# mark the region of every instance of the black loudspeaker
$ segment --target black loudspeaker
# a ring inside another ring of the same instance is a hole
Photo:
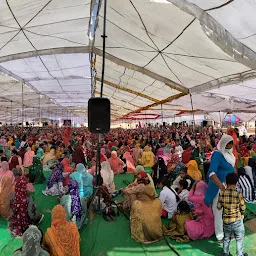
[[[26,122],[26,126],[29,126],[29,122]]]
[[[105,133],[109,132],[110,128],[110,103],[109,99],[105,98],[90,98],[88,102],[88,127],[90,132],[95,133]]]
[[[207,120],[204,120],[202,123],[204,128],[205,127],[209,124],[208,123]]]
[[[166,122],[163,122],[163,127],[167,126],[166,125]]]

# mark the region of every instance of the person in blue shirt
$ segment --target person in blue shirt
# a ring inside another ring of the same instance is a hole
[[[234,168],[236,159],[233,153],[233,138],[228,135],[223,135],[217,146],[217,150],[213,152],[211,159],[210,167],[207,175],[209,180],[208,187],[205,196],[205,204],[209,206],[212,205],[213,215],[214,213],[215,229],[215,234],[218,241],[222,241],[224,237],[223,228],[222,214],[222,210],[217,209],[218,196],[220,190],[225,190],[225,186],[224,184],[226,177],[229,173],[235,172]]]

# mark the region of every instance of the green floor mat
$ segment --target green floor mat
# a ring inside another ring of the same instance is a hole
[[[106,222],[101,215],[95,215],[93,220],[81,231],[81,256],[127,256],[131,255],[142,256],[146,255],[149,256],[173,256],[177,255],[184,256],[199,256],[207,255],[216,256],[220,254],[222,249],[222,245],[215,242],[215,238],[179,244],[169,238],[168,238],[157,243],[144,245],[136,242],[131,238],[129,221],[121,214],[115,222]],[[45,189],[45,185],[36,185],[35,201],[37,208],[37,210],[45,215],[44,219],[39,227],[45,232],[50,225],[51,221],[51,210],[57,203],[57,198],[44,196],[41,191]],[[7,221],[0,217],[0,256],[11,256],[14,251],[21,247],[22,243],[21,238],[11,238],[11,237],[7,229]],[[256,247],[253,242],[256,238],[256,233],[252,234],[247,229],[245,240],[245,251],[250,255],[255,255]],[[116,188],[122,188],[126,186],[125,181],[131,182],[134,175],[122,174],[115,176],[115,180]],[[235,256],[236,246],[235,240],[231,242],[231,255]],[[165,219],[164,224],[169,223]],[[177,254],[171,249],[172,247],[177,253]]]

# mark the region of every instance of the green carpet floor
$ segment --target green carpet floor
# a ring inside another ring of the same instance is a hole
[[[145,255],[149,256],[153,255],[158,256],[171,256],[175,255],[188,256],[196,256],[211,255],[216,256],[220,254],[222,248],[222,244],[217,244],[214,237],[211,239],[191,242],[183,244],[177,243],[171,239],[167,238],[168,243],[164,240],[157,243],[146,245],[138,243],[131,238],[129,225],[129,221],[122,215],[117,218],[116,222],[107,222],[99,215],[95,215],[91,223],[86,226],[81,233],[81,256],[127,256],[132,255],[141,256]],[[51,210],[57,202],[55,197],[46,197],[40,192],[46,187],[43,185],[36,185],[35,202],[38,210],[46,216],[40,225],[40,227],[44,232],[50,226],[51,218]],[[11,256],[15,250],[21,247],[22,243],[21,238],[11,238],[7,229],[7,223],[5,219],[0,218],[0,256]],[[245,251],[250,255],[256,255],[256,244],[253,242],[256,238],[256,233],[253,234],[246,230],[245,245]],[[115,177],[116,188],[120,188],[126,186],[123,182],[124,179],[131,181],[133,175],[120,175]],[[235,241],[233,241],[231,245],[231,255],[235,256]],[[171,250],[172,247],[177,253]]]

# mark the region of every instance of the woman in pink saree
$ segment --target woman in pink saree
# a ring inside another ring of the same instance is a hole
[[[114,174],[118,174],[123,173],[124,162],[117,156],[117,152],[116,151],[112,151],[111,153],[111,157],[109,159],[109,163],[111,167],[112,171],[113,169]]]
[[[8,177],[10,180],[12,186],[16,185],[15,184],[15,178],[13,172],[9,169],[9,165],[8,162],[4,161],[1,163],[0,174],[0,178],[4,177]]]
[[[199,181],[197,184],[196,181],[190,191],[189,195],[188,200],[194,204],[194,208],[192,214],[195,219],[196,220],[187,220],[185,224],[185,226],[188,235],[191,240],[196,240],[208,238],[212,236],[214,234],[215,230],[214,222],[214,218],[211,205],[209,208],[204,202],[204,199],[207,188],[207,184],[203,181]]]
[[[134,173],[135,169],[134,161],[132,155],[131,155],[129,147],[126,147],[125,152],[123,155],[123,157],[126,161],[127,171],[127,173]]]
[[[32,151],[30,147],[28,147],[26,152],[24,156],[24,159],[23,163],[24,167],[28,167],[32,165],[33,163],[33,158],[35,155],[34,151]]]

